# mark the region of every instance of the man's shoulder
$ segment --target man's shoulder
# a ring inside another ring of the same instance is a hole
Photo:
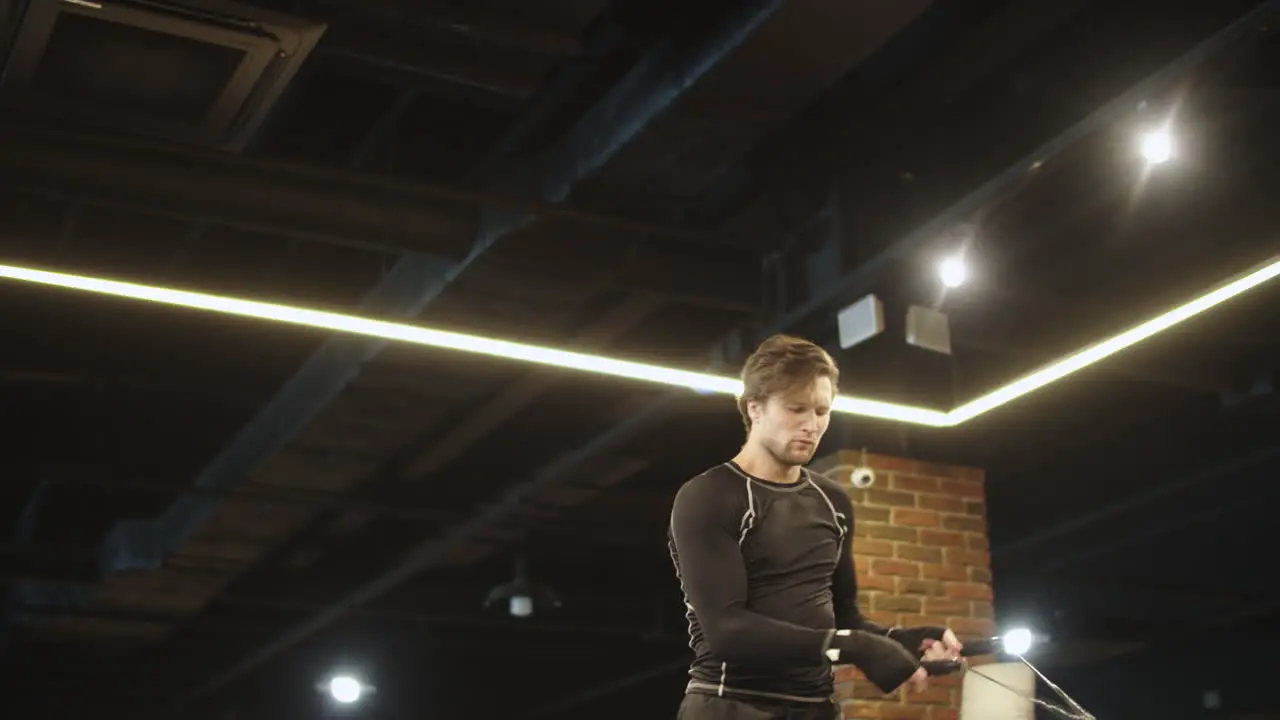
[[[808,470],[809,481],[813,484],[825,494],[834,502],[842,504],[850,504],[852,501],[848,495],[845,486],[824,474]]]
[[[713,503],[717,504],[732,503],[737,496],[742,494],[743,478],[726,464],[718,464],[685,481],[678,490],[676,496],[677,502],[697,502],[701,504]]]
[[[744,479],[738,474],[726,463],[722,463],[707,469],[683,483],[680,490],[691,489],[701,490],[720,489],[735,486],[740,486]]]

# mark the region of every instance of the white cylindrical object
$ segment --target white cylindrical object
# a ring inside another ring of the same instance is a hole
[[[1036,678],[1032,670],[1020,661],[980,665],[965,673],[963,678],[960,720],[1034,720],[1034,703],[1027,698],[1036,696]],[[1003,687],[978,674],[985,674],[1009,687]]]

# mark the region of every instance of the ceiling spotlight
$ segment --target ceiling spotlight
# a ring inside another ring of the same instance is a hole
[[[952,256],[941,261],[938,266],[938,272],[939,278],[944,285],[949,288],[955,288],[961,286],[966,282],[968,275],[967,267],[963,259],[958,256]]]
[[[340,705],[352,705],[359,702],[365,695],[373,692],[374,688],[363,683],[355,677],[345,674],[339,674],[332,677],[318,686],[319,690],[325,693],[336,703]]]
[[[560,607],[561,603],[551,589],[533,581],[527,562],[523,556],[516,556],[515,561],[514,576],[511,581],[492,588],[483,603],[486,608],[505,601],[510,616],[522,619],[534,615],[536,605],[547,607]]]
[[[1172,159],[1174,152],[1174,143],[1172,135],[1165,128],[1146,132],[1141,136],[1139,146],[1141,154],[1149,164],[1161,164]]]
[[[335,701],[344,704],[349,704],[357,702],[360,698],[363,692],[363,688],[357,680],[348,676],[339,676],[330,680],[329,685],[329,690],[330,694]]]
[[[518,594],[510,597],[508,602],[510,615],[519,618],[525,618],[531,616],[534,610],[533,605],[533,600],[529,595]]]

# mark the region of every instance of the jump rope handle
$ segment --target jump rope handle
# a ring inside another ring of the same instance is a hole
[[[960,653],[961,658],[986,655],[995,653],[1000,642],[1000,637],[966,640]],[[943,660],[925,661],[920,664],[930,676],[938,676],[950,674],[961,670],[967,665],[963,659]]]
[[[960,671],[966,666],[962,660],[956,659],[954,660],[933,660],[921,662],[921,667],[924,668],[929,676],[939,676],[951,674]]]
[[[996,652],[996,648],[1001,638],[994,637],[992,638],[985,638],[966,640],[960,653],[962,658],[992,654]],[[963,669],[967,665],[963,659],[943,660],[925,661],[920,664],[930,676],[939,676],[954,673]]]
[[[1000,637],[991,637],[968,640],[964,640],[960,655],[963,657],[968,657],[997,654],[1000,641]]]

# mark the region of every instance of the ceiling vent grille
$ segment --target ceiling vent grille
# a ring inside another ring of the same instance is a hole
[[[178,3],[137,0],[31,0],[19,8],[0,9],[0,19],[7,16],[10,41],[0,87],[0,102],[11,112],[40,119],[50,119],[237,151],[247,143],[326,29],[324,25],[222,0],[184,0]]]

